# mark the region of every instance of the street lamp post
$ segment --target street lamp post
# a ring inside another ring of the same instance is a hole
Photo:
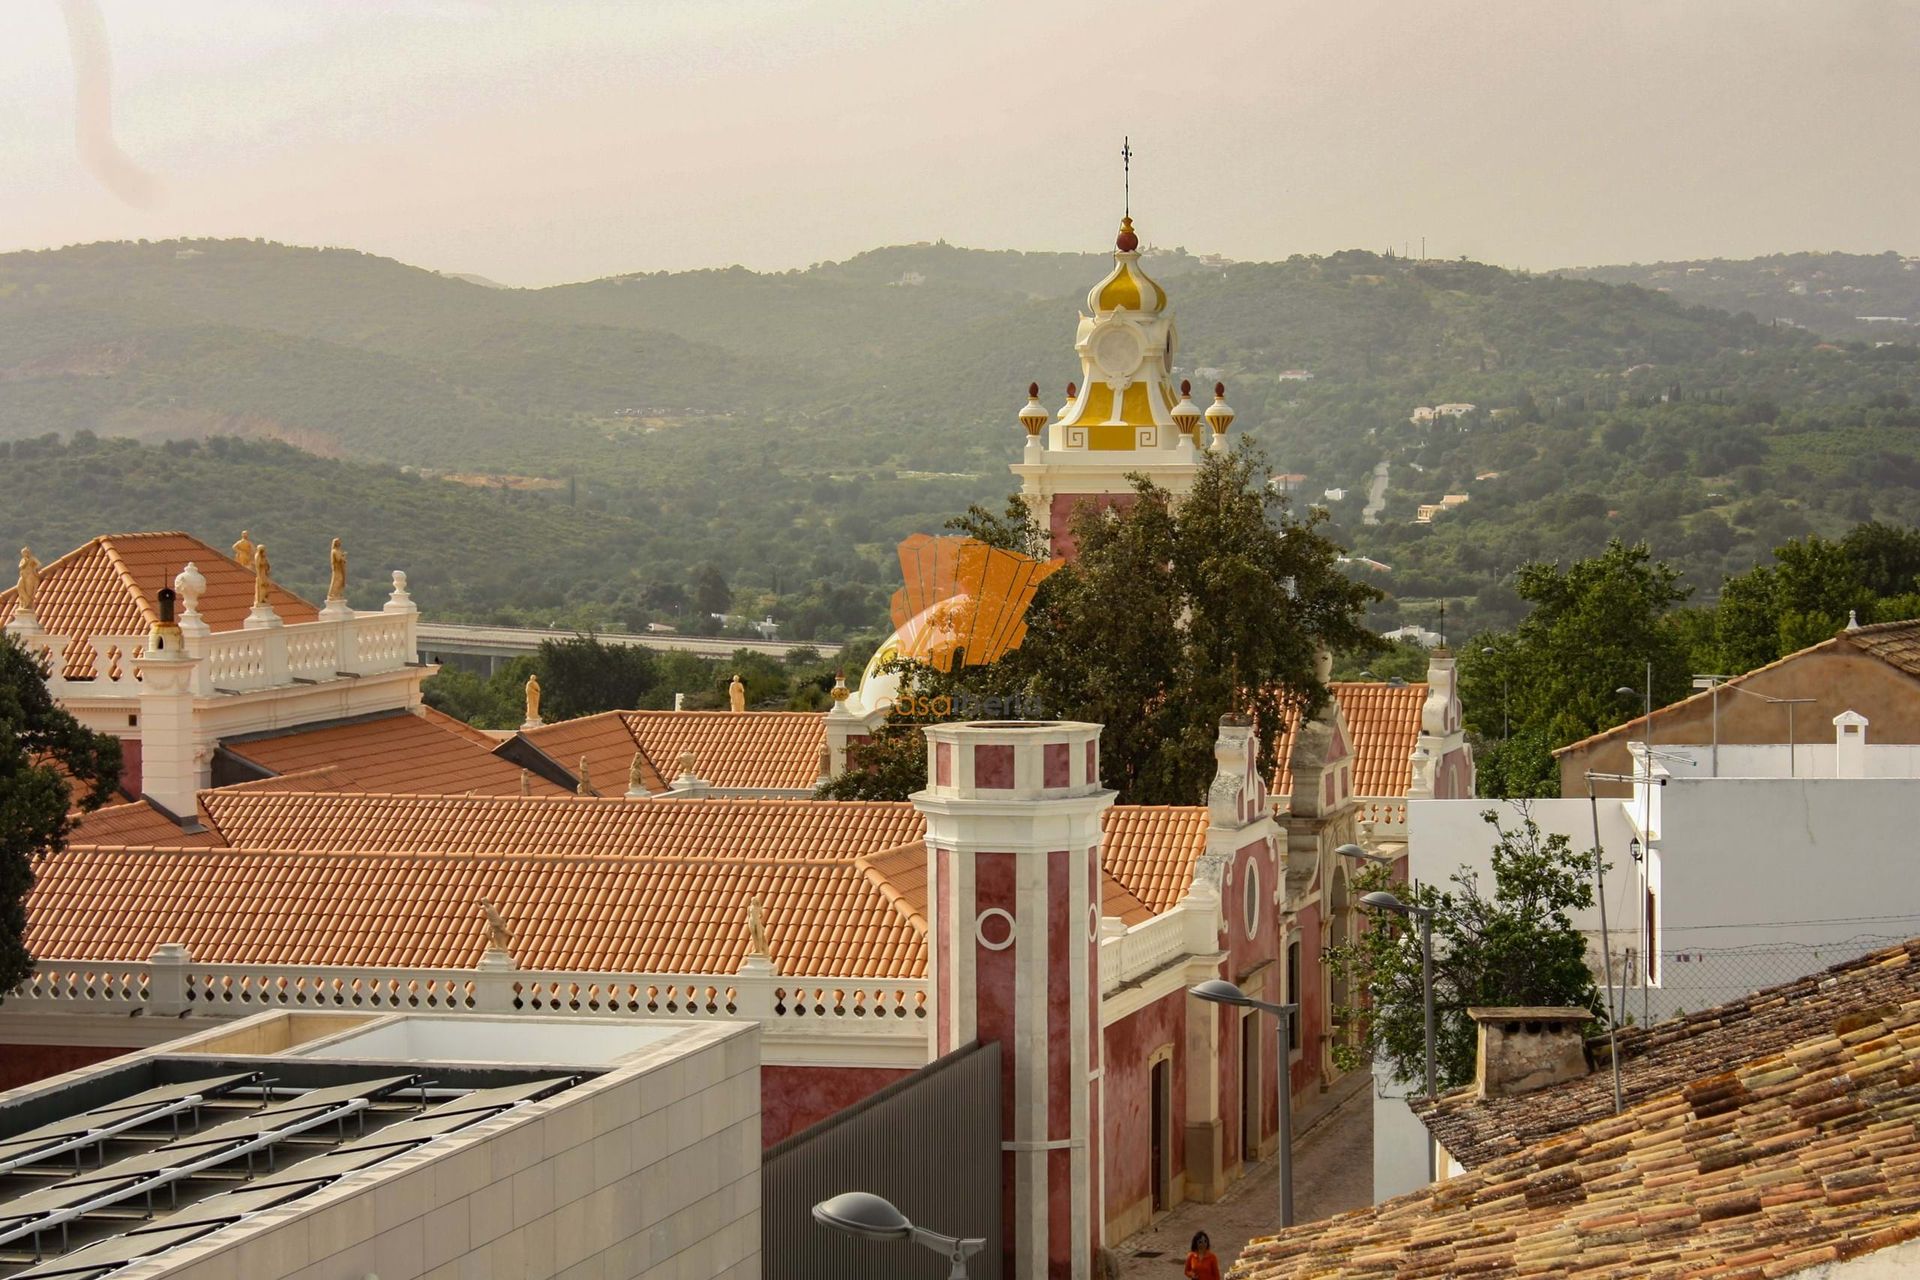
[[[966,1260],[983,1249],[987,1243],[984,1238],[956,1238],[915,1226],[889,1201],[870,1193],[850,1190],[813,1205],[812,1216],[817,1223],[862,1238],[880,1240],[910,1240],[948,1258],[951,1265],[949,1280],[968,1280]]]
[[[1277,1166],[1280,1225],[1283,1229],[1294,1225],[1294,1209],[1292,1175],[1292,1130],[1290,1089],[1290,1032],[1292,1020],[1298,1013],[1298,1003],[1278,1004],[1249,997],[1235,984],[1223,979],[1211,979],[1188,988],[1191,995],[1210,1003],[1260,1010],[1275,1016],[1277,1023],[1277,1060],[1276,1083],[1279,1123]]]
[[[1361,905],[1390,912],[1418,921],[1420,928],[1424,1022],[1425,1089],[1428,1099],[1436,1097],[1436,1019],[1432,964],[1432,910],[1404,903],[1393,894],[1383,891],[1375,891],[1362,896]],[[1435,1146],[1430,1133],[1428,1144],[1428,1169],[1430,1182],[1437,1178],[1437,1163]]]

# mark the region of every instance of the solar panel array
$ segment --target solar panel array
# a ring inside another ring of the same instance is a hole
[[[278,1089],[258,1071],[198,1079],[148,1090],[0,1140],[0,1276],[18,1280],[100,1280],[116,1270],[305,1195],[436,1138],[568,1088],[578,1076],[547,1077],[489,1089],[450,1091],[412,1073],[299,1091]]]

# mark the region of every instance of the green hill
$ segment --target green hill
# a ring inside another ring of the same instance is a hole
[[[1687,302],[1734,312],[1749,312],[1767,322],[1782,321],[1831,337],[1852,337],[1873,341],[1914,341],[1920,338],[1920,258],[1888,252],[1876,255],[1833,253],[1782,254],[1746,261],[1704,259],[1575,269],[1565,273],[1616,284],[1633,284],[1670,294]]]
[[[1008,491],[1020,434],[1013,416],[1031,379],[1054,404],[1079,371],[1070,342],[1086,290],[1111,264],[1107,255],[1001,253],[922,243],[780,274],[727,270],[633,275],[537,290],[497,289],[365,254],[244,241],[167,241],[0,256],[0,442],[88,432],[149,442],[142,450],[90,440],[60,454],[62,485],[12,484],[0,524],[46,547],[137,518],[137,488],[72,486],[74,473],[181,478],[222,498],[212,538],[267,524],[276,469],[339,530],[366,526],[401,550],[406,502],[429,503],[449,589],[436,611],[507,617],[537,596],[546,615],[592,621],[695,620],[691,584],[708,568],[727,579],[737,612],[771,611],[803,636],[836,637],[883,617],[895,540]],[[1146,265],[1168,287],[1180,322],[1183,365],[1202,385],[1224,377],[1240,423],[1280,471],[1306,474],[1305,494],[1347,490],[1330,508],[1346,543],[1391,566],[1380,622],[1434,615],[1495,623],[1512,612],[1502,579],[1521,559],[1591,554],[1612,534],[1649,537],[1703,589],[1760,558],[1782,537],[1868,518],[1920,519],[1919,350],[1775,326],[1776,308],[1694,306],[1691,291],[1355,253],[1231,264],[1175,252],[1150,254]],[[1383,523],[1361,522],[1365,482],[1382,460],[1391,468]],[[1875,257],[1875,304],[1893,306],[1905,266]],[[159,443],[230,436],[287,443],[314,457],[266,445],[159,449]],[[1455,401],[1476,408],[1429,427],[1410,422],[1413,408]],[[1470,500],[1427,524],[1412,523],[1417,505],[1464,492]],[[1718,272],[1771,279],[1771,258]]]

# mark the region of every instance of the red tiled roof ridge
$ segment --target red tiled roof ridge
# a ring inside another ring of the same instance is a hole
[[[900,856],[911,850],[919,850],[924,854],[925,840],[915,840],[887,849],[863,854],[854,859],[854,865],[860,869],[878,892],[924,937],[928,933],[929,923],[923,911],[917,908],[876,865],[882,859]]]
[[[112,537],[107,537],[100,540],[103,551],[131,598],[135,600],[150,627],[159,620],[154,606],[121,556]]]
[[[691,860],[682,856],[617,853],[594,854],[441,850],[375,850],[331,849],[315,850],[283,846],[226,846],[204,847],[144,844],[75,843],[68,847],[74,851],[99,854],[185,855],[230,858],[267,857],[309,859],[421,861],[434,859],[508,862],[532,865],[640,866],[653,864],[683,866]],[[822,856],[777,858],[725,855],[698,859],[703,868],[732,866],[823,867],[847,867],[857,865],[859,858]]]
[[[811,812],[856,810],[899,811],[912,808],[910,800],[820,800],[797,796],[719,796],[636,799],[621,795],[555,793],[525,796],[511,795],[319,790],[309,792],[279,787],[271,792],[282,799],[323,798],[355,802],[383,800],[427,801],[432,803],[597,805],[626,806],[648,804],[660,807],[700,805],[710,808],[719,806],[792,807]],[[300,775],[286,774],[203,791],[212,794],[249,790],[258,793],[270,790],[259,785]],[[334,766],[320,765],[299,773],[322,774]],[[1173,808],[1192,808],[1205,806],[1165,806]]]

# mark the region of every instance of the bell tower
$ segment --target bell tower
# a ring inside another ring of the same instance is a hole
[[[1178,497],[1190,490],[1203,448],[1222,449],[1234,414],[1225,404],[1224,385],[1216,384],[1214,405],[1203,413],[1192,401],[1190,384],[1182,383],[1177,397],[1171,379],[1179,339],[1165,291],[1140,266],[1139,237],[1127,216],[1116,238],[1113,269],[1090,289],[1073,345],[1081,363],[1081,380],[1069,385],[1067,403],[1053,416],[1040,403],[1036,384],[1018,417],[1028,435],[1023,456],[1011,469],[1020,478],[1022,496],[1056,556],[1073,556],[1070,522],[1075,507],[1083,501],[1101,507],[1126,504],[1132,496],[1129,473],[1142,473]],[[1211,445],[1197,438],[1203,419],[1212,431]]]

